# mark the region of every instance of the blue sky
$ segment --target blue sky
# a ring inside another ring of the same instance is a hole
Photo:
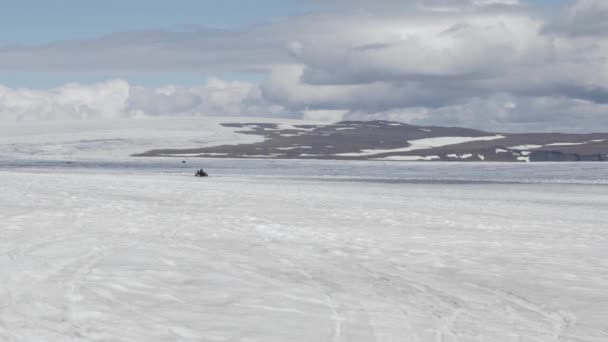
[[[118,32],[148,29],[186,30],[198,26],[206,26],[226,28],[244,26],[271,20],[275,20],[306,11],[310,8],[302,3],[288,0],[257,0],[253,1],[231,0],[105,0],[101,1],[83,0],[11,0],[9,1],[0,1],[0,41],[1,45],[12,44],[41,44],[59,40],[83,39]]]
[[[186,30],[202,26],[229,28],[240,27],[270,21],[284,19],[296,14],[314,10],[315,6],[303,1],[287,0],[130,0],[106,0],[102,1],[82,0],[12,0],[0,2],[0,45],[18,44],[29,45],[43,44],[59,40],[85,39],[112,33],[148,29]],[[528,0],[535,5],[555,6],[568,0]]]
[[[0,1],[0,47],[34,47],[64,41],[90,40],[115,33],[155,29],[174,31],[186,31],[204,27],[235,29],[281,20],[287,20],[291,17],[321,9],[320,2],[296,0],[175,0],[106,0],[102,1],[82,0],[26,0],[14,1]],[[69,82],[91,83],[110,78],[124,78],[134,83],[149,86],[157,86],[168,84],[198,85],[209,76],[217,76],[228,80],[237,79],[248,81],[258,81],[264,78],[262,74],[254,72],[232,72],[218,71],[211,74],[207,71],[170,72],[156,71],[127,73],[121,72],[113,73],[85,72],[72,73],[58,72],[42,72],[23,70],[15,71],[0,68],[0,84],[16,87],[47,88],[57,86]],[[568,0],[529,0],[533,5],[554,6]]]
[[[175,31],[184,31],[205,27],[236,29],[262,23],[280,20],[312,10],[312,6],[303,2],[286,0],[258,0],[254,1],[232,0],[106,0],[102,1],[80,0],[24,0],[14,1],[0,1],[0,46],[39,46],[59,41],[84,40],[121,32],[155,29]],[[57,86],[69,82],[91,83],[114,77],[127,79],[136,84],[155,86],[170,84],[196,85],[201,83],[211,75],[205,72],[153,72],[128,74],[120,73],[113,74],[89,72],[79,73],[14,71],[0,69],[0,84],[16,87],[45,88]],[[234,79],[249,81],[259,81],[262,76],[258,73],[234,73],[219,72],[212,74],[229,80]]]

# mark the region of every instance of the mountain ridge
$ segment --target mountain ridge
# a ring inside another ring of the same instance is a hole
[[[284,159],[384,160],[389,161],[479,161],[525,162],[560,161],[608,161],[608,133],[573,134],[569,133],[509,133],[489,132],[461,127],[419,126],[392,121],[375,120],[373,121],[343,121],[327,125],[315,124],[292,124],[248,122],[242,123],[221,123],[220,126],[233,128],[237,133],[249,135],[262,136],[265,141],[253,143],[185,149],[154,149],[133,156],[160,157],[251,158]]]

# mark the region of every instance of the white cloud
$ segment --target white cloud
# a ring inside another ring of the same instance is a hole
[[[333,123],[343,121],[344,117],[348,114],[348,111],[340,110],[306,110],[302,112],[302,119],[306,120],[315,121],[320,121],[331,122]]]
[[[137,115],[137,112],[126,111],[126,103],[130,94],[130,88],[127,82],[120,80],[114,80],[92,85],[68,84],[62,87],[46,91],[26,89],[16,89],[0,86],[0,118],[19,121],[24,120],[76,119],[110,118],[118,115],[125,116]]]
[[[9,121],[120,118],[142,116],[173,116],[177,115],[196,116],[214,115],[219,116],[288,116],[282,106],[264,101],[257,85],[244,82],[229,82],[217,79],[211,79],[203,86],[186,88],[186,87],[171,86],[155,89],[131,86],[125,80],[114,80],[91,85],[69,84],[58,88],[47,90],[16,89],[0,86],[0,120]]]
[[[123,81],[112,81],[95,85],[70,85],[47,91],[0,88],[0,113],[4,118],[21,119],[68,117],[78,118],[147,115],[239,115],[335,118],[384,118],[443,125],[458,125],[501,130],[608,130],[606,105],[608,101],[608,36],[605,17],[608,8],[604,0],[577,0],[554,16],[540,11],[521,0],[425,0],[413,1],[391,0],[303,0],[325,5],[321,11],[240,30],[227,31],[206,29],[189,32],[165,32],[153,31],[117,34],[90,41],[56,43],[41,47],[0,49],[0,70],[40,70],[62,72],[98,71],[113,74],[135,71],[192,71],[240,72],[246,70],[264,71],[269,77],[259,84],[211,79],[200,87],[173,86],[153,89],[130,85]]]

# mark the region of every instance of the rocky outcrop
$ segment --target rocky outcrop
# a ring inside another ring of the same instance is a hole
[[[578,134],[546,133],[534,133],[516,134],[489,132],[457,127],[417,126],[391,121],[346,121],[333,124],[321,125],[284,125],[272,123],[227,123],[221,125],[236,129],[239,134],[263,136],[265,141],[257,143],[174,150],[155,150],[142,153],[137,156],[169,156],[182,157],[293,159],[377,160],[390,161],[418,161],[505,162],[559,162],[582,161],[608,161],[608,133]]]
[[[565,153],[557,151],[535,151],[530,154],[530,161],[535,162],[552,162],[575,161],[608,161],[608,157],[604,154],[583,154],[583,155],[575,153]]]

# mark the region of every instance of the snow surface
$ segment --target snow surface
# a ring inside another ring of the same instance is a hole
[[[543,146],[567,146],[584,145],[590,143],[588,142],[565,142],[561,143],[557,142],[559,143],[551,143]]]
[[[526,162],[529,163],[530,161],[530,156],[524,156],[526,155],[517,157],[517,160],[520,161]]]
[[[179,157],[189,158],[196,157],[203,157],[207,156],[211,157],[216,156],[226,156],[229,154],[225,153],[183,153],[179,154],[174,154],[166,155],[164,156]]]
[[[177,175],[78,173],[12,171],[0,171],[0,300],[0,340],[5,341],[405,341],[531,341],[605,341],[608,337],[608,226],[608,193],[604,185],[532,184],[424,184],[345,181],[340,182],[242,176],[199,179]],[[383,163],[370,162],[351,165],[369,165],[381,172]],[[510,169],[522,169],[527,165],[511,165]]]
[[[430,161],[435,160],[441,158],[438,156],[388,156],[390,157],[379,158],[376,160],[397,161]]]
[[[365,149],[360,152],[335,154],[335,156],[351,157],[375,155],[378,154],[392,153],[407,152],[418,150],[459,144],[468,142],[496,140],[506,138],[503,136],[497,135],[495,136],[473,137],[443,137],[427,138],[408,141],[410,146],[402,148],[390,149]]]
[[[569,142],[557,143],[553,143],[545,145],[543,146],[570,146],[583,145],[591,143],[597,143],[606,141],[606,139],[594,139],[596,140],[592,140],[583,142]]]
[[[273,158],[285,155],[283,154],[279,154],[275,153],[275,154],[255,155],[246,155],[240,156],[243,158]]]
[[[393,163],[380,161],[250,160],[188,158],[127,158],[128,154],[158,147],[191,147],[252,138],[203,120],[170,119],[4,126],[0,128],[0,341],[22,342],[39,341],[193,341],[464,342],[538,342],[542,341],[601,342],[608,340],[608,209],[608,163],[515,164],[511,163]],[[193,177],[193,171],[202,167],[212,174],[207,180]]]
[[[278,125],[278,130],[287,130],[306,131],[310,132],[315,130],[318,127],[326,126],[329,124],[326,122],[308,121],[292,120],[288,120],[280,119]],[[295,127],[301,125],[307,126],[309,125],[316,126],[311,128],[303,127]],[[272,121],[275,122],[277,121]]]
[[[460,154],[462,155],[454,154],[448,154],[447,156],[450,158],[467,159],[472,158],[473,156],[473,154],[468,153],[466,154]]]
[[[276,149],[278,150],[289,150],[306,149],[312,149],[312,146],[293,146],[289,147],[282,147]]]
[[[508,147],[508,149],[517,150],[524,150],[535,149],[543,147],[545,145],[534,145],[528,144],[530,145],[521,145]]]
[[[263,123],[276,123],[283,129],[309,130],[304,128],[297,128],[292,125],[306,125],[319,123],[308,121],[279,119],[275,118],[239,118],[196,117],[192,118],[153,118],[89,121],[3,123],[0,127],[0,157],[8,158],[23,155],[42,158],[109,158],[124,157],[154,149],[185,149],[261,142],[265,139],[261,136],[235,133],[252,128],[224,127],[220,123],[256,122]]]

